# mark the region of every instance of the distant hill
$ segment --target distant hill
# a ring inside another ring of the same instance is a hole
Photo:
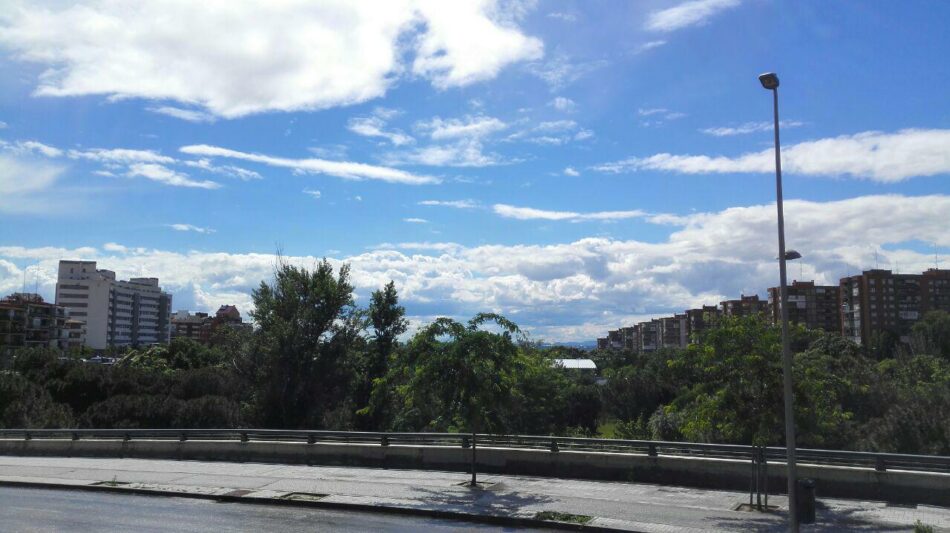
[[[587,340],[583,341],[559,342],[545,342],[541,343],[541,347],[547,348],[560,346],[585,350],[591,350],[596,348],[597,344],[596,340]]]

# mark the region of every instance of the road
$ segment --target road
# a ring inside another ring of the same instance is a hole
[[[507,531],[501,527],[421,517],[411,517],[380,513],[351,512],[294,507],[225,503],[194,499],[43,489],[0,487],[0,530],[7,532],[135,532],[270,532],[338,531],[353,532],[392,532]]]

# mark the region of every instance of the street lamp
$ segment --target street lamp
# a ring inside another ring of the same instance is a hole
[[[794,409],[792,374],[792,357],[790,352],[788,327],[786,260],[801,258],[800,254],[791,249],[787,254],[785,247],[782,183],[779,132],[778,97],[779,79],[775,73],[765,73],[758,77],[764,89],[773,91],[774,132],[776,183],[776,195],[780,275],[780,305],[781,315],[784,403],[786,442],[789,515],[789,530],[795,533],[799,531],[796,490],[797,477],[796,472]]]

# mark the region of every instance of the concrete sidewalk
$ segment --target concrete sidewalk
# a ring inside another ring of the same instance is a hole
[[[485,486],[475,489],[465,486],[469,476],[461,473],[316,466],[289,466],[269,464],[127,459],[61,458],[0,456],[0,483],[31,483],[82,488],[94,485],[165,494],[223,496],[248,501],[288,500],[311,501],[324,505],[386,508],[514,518],[533,518],[539,510],[593,516],[589,526],[647,532],[698,531],[784,531],[786,498],[773,495],[768,503],[782,507],[778,513],[754,513],[733,510],[737,504],[748,502],[748,494],[644,484],[493,475],[479,476]],[[909,531],[916,520],[950,532],[950,507],[914,506],[891,506],[883,503],[820,498],[817,524],[803,527],[803,531]]]

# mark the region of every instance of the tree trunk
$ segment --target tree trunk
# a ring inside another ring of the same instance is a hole
[[[473,427],[472,436],[472,443],[471,466],[471,486],[475,487],[477,482],[476,479],[476,433]]]

